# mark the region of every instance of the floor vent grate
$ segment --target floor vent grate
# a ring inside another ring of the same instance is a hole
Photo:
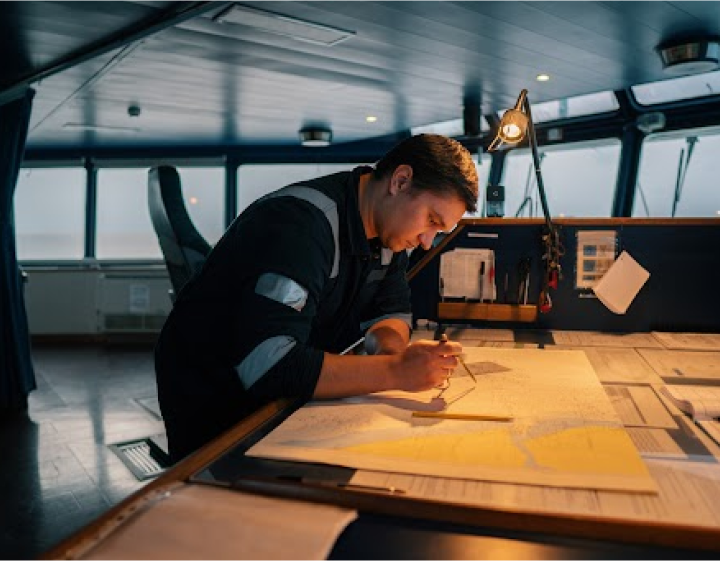
[[[156,477],[165,471],[170,464],[167,454],[158,445],[153,442],[151,438],[145,438],[141,439],[109,445],[109,447],[135,476],[137,479],[142,481]]]

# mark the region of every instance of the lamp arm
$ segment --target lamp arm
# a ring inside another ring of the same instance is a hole
[[[549,210],[540,166],[541,160],[538,154],[536,134],[529,100],[527,98],[527,90],[522,90],[513,110],[506,111],[500,124],[495,138],[487,150],[492,152],[503,143],[503,135],[508,131],[503,131],[503,123],[507,117],[507,126],[510,130],[510,125],[520,128],[516,112],[522,112],[527,120],[526,126],[534,165],[539,196],[546,224],[547,233],[543,234],[542,239],[545,246],[545,251],[543,258],[546,264],[538,306],[541,313],[548,313],[553,306],[549,293],[550,288],[557,289],[560,278],[560,258],[564,251],[560,240],[559,229],[553,224]],[[526,195],[516,215],[517,217],[527,202],[532,206],[532,198],[527,195],[530,174],[526,187]],[[511,144],[516,144],[523,138],[520,134],[517,139],[513,133],[511,140],[504,140]]]
[[[564,253],[559,237],[559,231],[552,222],[547,202],[540,166],[540,158],[538,154],[536,134],[529,101],[525,98],[524,105],[528,120],[528,126],[529,142],[532,154],[540,200],[546,224],[547,232],[543,237],[545,245],[545,270],[538,305],[540,312],[547,313],[552,309],[552,301],[549,294],[550,288],[557,289],[560,276],[560,256]]]
[[[553,226],[546,197],[540,166],[540,160],[537,148],[537,142],[534,124],[532,116],[530,104],[526,96],[523,101],[526,113],[528,117],[528,127],[529,139],[535,171],[537,184],[544,216],[549,232],[553,232]]]

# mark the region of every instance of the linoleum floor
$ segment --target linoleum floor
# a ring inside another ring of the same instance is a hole
[[[164,433],[162,421],[145,405],[157,399],[151,346],[129,347],[73,344],[69,345],[34,345],[33,358],[38,388],[29,395],[27,414],[0,420],[0,559],[27,559],[36,558],[147,483],[139,481],[107,445]]]

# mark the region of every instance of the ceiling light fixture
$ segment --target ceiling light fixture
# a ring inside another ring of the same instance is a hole
[[[377,121],[377,117],[372,115],[368,115],[366,118],[366,122],[370,123],[374,123]]]
[[[539,82],[545,82],[550,80],[550,76],[549,75],[544,73],[541,73],[536,76],[536,80]]]
[[[328,129],[316,128],[304,128],[299,131],[299,135],[302,146],[311,147],[322,147],[329,146],[332,140],[332,131]]]
[[[303,20],[273,12],[239,4],[233,4],[212,18],[215,22],[235,24],[254,28],[271,33],[302,41],[324,46],[331,46],[339,43],[355,35],[355,32]]]
[[[693,38],[695,39],[678,38],[665,41],[656,47],[656,52],[660,55],[665,73],[674,76],[697,73],[709,72],[717,69],[720,65],[720,38],[716,37]]]

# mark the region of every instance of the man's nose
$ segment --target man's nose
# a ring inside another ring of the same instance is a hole
[[[423,232],[419,237],[420,242],[424,250],[428,250],[432,248],[432,243],[436,234],[436,231],[431,231],[427,232]]]

